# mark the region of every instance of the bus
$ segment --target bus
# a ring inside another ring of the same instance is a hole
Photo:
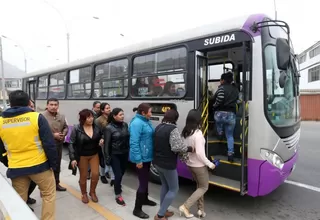
[[[298,155],[300,130],[299,77],[296,58],[290,38],[290,30],[288,24],[282,21],[273,20],[262,13],[235,18],[215,24],[210,24],[114,50],[98,55],[29,74],[23,79],[23,88],[35,102],[37,111],[45,111],[47,98],[54,97],[60,99],[60,112],[66,115],[70,128],[78,122],[78,113],[81,109],[90,108],[95,100],[109,103],[112,107],[119,107],[125,110],[125,121],[129,123],[135,114],[132,109],[144,101],[152,106],[153,115],[151,119],[154,126],[160,123],[167,109],[176,109],[180,115],[177,125],[181,132],[185,122],[186,117],[190,109],[198,109],[202,114],[202,130],[206,140],[206,154],[209,159],[220,159],[220,165],[210,173],[210,182],[208,183],[254,197],[267,195],[283,183],[294,170]],[[234,83],[238,88],[242,97],[237,109],[236,126],[234,134],[235,142],[235,159],[233,163],[228,162],[226,139],[217,138],[210,96],[217,90],[221,73],[232,70],[234,77]],[[178,161],[179,177],[193,179],[185,164]],[[151,165],[151,179],[159,183],[159,177],[156,168]]]

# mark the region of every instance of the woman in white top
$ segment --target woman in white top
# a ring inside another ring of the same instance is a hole
[[[196,110],[190,110],[186,119],[186,124],[182,132],[182,136],[184,140],[185,145],[194,147],[194,152],[189,154],[189,159],[187,162],[188,167],[191,172],[193,177],[197,184],[197,188],[195,192],[179,207],[180,216],[182,212],[186,218],[192,218],[194,214],[190,214],[189,209],[197,202],[198,209],[197,213],[199,217],[205,217],[204,206],[204,200],[203,196],[208,189],[209,185],[209,175],[208,168],[213,169],[217,166],[207,159],[205,152],[205,139],[200,129],[201,121],[201,113]]]

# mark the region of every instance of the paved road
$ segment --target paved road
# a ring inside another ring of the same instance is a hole
[[[216,187],[211,187],[205,197],[205,202],[208,219],[266,220],[302,220],[320,220],[320,193],[307,189],[288,184],[284,184],[268,196],[260,198],[242,197],[239,194]],[[300,156],[296,169],[289,180],[320,187],[320,169],[318,169],[320,150],[320,123],[310,122],[304,122],[302,125]],[[181,180],[179,193],[173,204],[174,207],[179,207],[184,201],[194,190],[194,185],[191,181],[185,180]],[[136,189],[138,183],[135,175],[133,171],[129,170],[125,176],[124,181],[124,185]],[[159,198],[160,186],[155,184],[149,183],[151,197]],[[64,159],[67,159],[67,152],[65,151]],[[194,214],[196,209],[192,209]]]
[[[320,187],[320,162],[319,158],[320,154],[320,122],[303,122],[302,125],[300,145],[300,155],[298,160],[296,169],[289,179],[295,181],[307,184],[318,187]]]

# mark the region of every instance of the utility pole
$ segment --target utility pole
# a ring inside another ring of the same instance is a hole
[[[8,109],[7,108],[6,100],[5,96],[6,94],[5,87],[5,83],[4,66],[3,61],[2,44],[2,39],[0,35],[0,56],[1,72],[1,76],[2,90],[3,106],[4,110]]]
[[[274,0],[274,6],[275,16],[275,20],[277,20],[277,13],[276,0]]]
[[[67,35],[67,61],[69,64],[70,60],[70,35],[68,31],[66,35]]]

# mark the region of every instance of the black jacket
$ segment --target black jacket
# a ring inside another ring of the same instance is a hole
[[[214,96],[213,100],[214,102],[213,107],[214,111],[221,111],[232,112],[236,113],[237,99],[238,101],[239,93],[237,87],[231,84],[222,84],[224,85],[220,85],[217,91]]]
[[[109,164],[110,162],[110,156],[113,154],[124,154],[129,152],[129,139],[130,135],[128,130],[128,126],[126,122],[121,123],[117,123],[111,122],[111,123],[107,125],[106,129],[104,131],[104,155],[106,163]]]
[[[75,125],[70,136],[70,140],[68,148],[69,148],[69,157],[71,161],[75,160],[79,162],[81,154],[82,154],[84,145],[85,139],[87,136],[84,131],[82,126],[78,124],[79,125]],[[101,147],[99,146],[99,142],[102,137],[102,133],[100,128],[97,125],[93,124],[93,129],[92,144],[95,148],[96,145],[96,149],[93,150],[96,150],[98,154],[99,152],[100,150],[101,152]]]

